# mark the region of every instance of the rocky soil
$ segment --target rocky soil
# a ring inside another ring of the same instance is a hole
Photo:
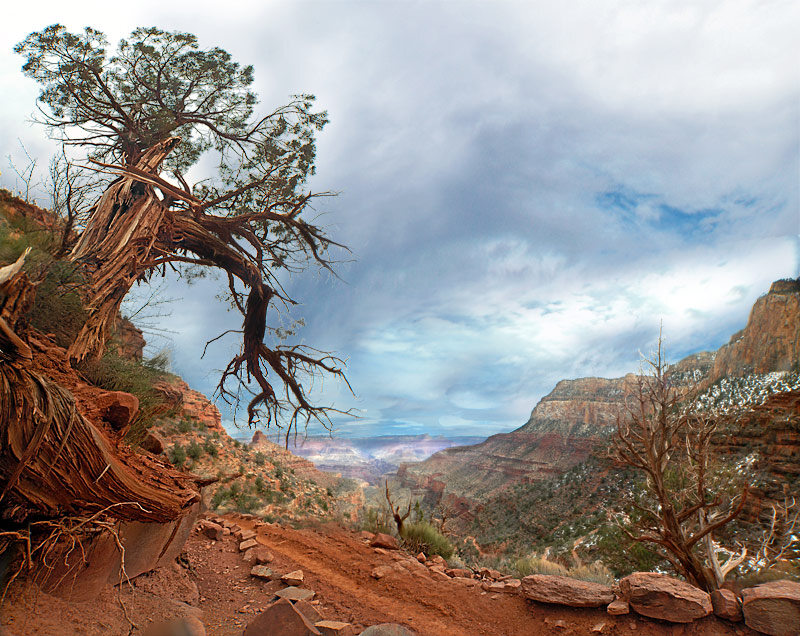
[[[244,530],[257,529],[256,542],[272,554],[268,567],[279,575],[302,569],[302,587],[316,592],[311,604],[326,619],[350,623],[358,634],[365,626],[388,622],[398,623],[422,636],[463,636],[469,634],[489,636],[629,634],[718,636],[756,634],[741,624],[731,624],[711,616],[683,626],[631,614],[614,617],[602,609],[581,609],[531,602],[514,592],[484,590],[478,581],[442,576],[402,552],[370,547],[365,537],[332,524],[297,530],[274,524],[263,525],[231,515],[229,520]],[[3,636],[61,636],[68,634],[91,636],[123,634],[158,634],[157,625],[184,617],[200,635],[199,620],[211,636],[240,636],[248,623],[273,600],[275,592],[287,587],[280,580],[270,581],[253,577],[232,533],[217,540],[210,538],[197,527],[186,545],[185,553],[176,564],[143,576],[117,589],[109,588],[94,602],[72,603],[46,595],[27,584],[15,587],[3,605],[0,632]],[[376,579],[381,567],[386,573]]]

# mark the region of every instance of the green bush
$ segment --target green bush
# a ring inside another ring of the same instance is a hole
[[[219,455],[219,450],[216,444],[215,444],[210,440],[206,440],[204,447],[205,452],[211,456],[211,457],[215,458]]]
[[[177,427],[177,431],[184,434],[190,432],[193,428],[193,424],[192,420],[187,418],[183,418],[178,422]]]
[[[203,455],[203,448],[200,444],[193,440],[186,448],[186,454],[191,458],[196,461]]]
[[[361,529],[367,531],[374,533],[379,533],[390,534],[394,525],[387,510],[382,509],[378,509],[370,507],[364,511],[364,516],[361,523]]]
[[[266,457],[263,452],[258,451],[254,455],[252,459],[253,463],[258,466],[264,465],[266,461]]]
[[[431,524],[424,522],[405,524],[403,527],[402,538],[405,545],[410,551],[414,553],[423,552],[426,556],[439,555],[446,559],[451,557],[454,550],[448,539],[437,530]]]
[[[186,451],[183,446],[179,444],[174,444],[170,450],[168,456],[171,463],[177,467],[182,467],[187,459],[187,455]]]

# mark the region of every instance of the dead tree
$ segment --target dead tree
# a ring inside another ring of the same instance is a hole
[[[388,483],[388,479],[385,482],[385,495],[391,511],[392,516],[396,524],[398,535],[402,537],[403,536],[404,522],[410,515],[412,503],[412,500],[410,496],[409,499],[407,509],[404,514],[400,515],[400,508],[395,506],[391,498]]]
[[[724,565],[718,563],[712,534],[741,515],[748,496],[747,485],[733,492],[714,481],[711,447],[711,441],[716,429],[716,419],[691,407],[693,391],[673,381],[668,371],[669,367],[663,356],[661,337],[654,357],[644,360],[649,372],[638,375],[625,405],[625,411],[618,416],[613,457],[621,463],[642,471],[646,477],[645,493],[631,504],[636,511],[635,532],[626,531],[630,539],[655,546],[659,554],[692,584],[708,591],[718,588],[725,575],[740,563],[744,555],[734,556]]]

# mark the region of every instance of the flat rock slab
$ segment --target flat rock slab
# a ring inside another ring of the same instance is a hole
[[[709,594],[683,581],[662,574],[638,572],[621,579],[620,584],[623,600],[627,600],[633,610],[641,615],[677,623],[688,623],[711,614],[713,610]]]
[[[771,636],[797,636],[800,632],[800,583],[787,580],[780,580],[762,584],[755,587],[742,590],[742,606],[745,623],[749,627],[755,630]]]
[[[311,623],[287,600],[281,599],[270,605],[246,626],[242,636],[265,636],[271,634],[286,636],[318,636],[322,633]]]
[[[540,602],[563,605],[574,607],[600,607],[605,606],[614,601],[615,597],[614,591],[609,587],[601,584],[579,580],[561,576],[541,575],[536,574],[523,577],[521,585],[523,593],[527,598]],[[503,584],[494,584],[503,586]]]
[[[276,593],[279,598],[288,600],[289,601],[300,601],[298,600],[308,601],[312,600],[315,595],[314,591],[308,589],[291,586]]]
[[[253,566],[250,572],[251,576],[267,580],[272,580],[273,576],[273,571],[268,567],[264,565],[257,565]]]
[[[315,626],[323,636],[354,636],[355,633],[351,624],[337,621],[326,620],[317,622]]]
[[[238,547],[240,552],[246,552],[252,548],[256,548],[259,544],[255,538],[251,538],[241,542]]]
[[[361,632],[361,636],[416,636],[415,632],[408,629],[401,625],[392,623],[385,623],[382,624],[371,626]]]

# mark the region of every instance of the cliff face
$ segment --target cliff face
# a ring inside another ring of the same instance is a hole
[[[730,342],[718,350],[711,374],[713,381],[728,376],[741,376],[753,373],[767,373],[775,371],[788,371],[797,369],[800,358],[800,281],[778,281],[773,283],[768,294],[758,299],[752,309],[746,327],[732,337]]]
[[[404,465],[398,470],[398,478],[402,485],[435,497],[449,492],[477,502],[514,483],[534,481],[555,474],[560,474],[586,459],[593,449],[604,443],[612,430],[628,384],[636,379],[630,374],[619,379],[585,378],[562,381],[536,405],[527,423],[511,433],[495,435],[475,446],[451,448],[437,453],[424,462]],[[689,356],[671,367],[677,378],[699,374],[705,383],[711,384],[725,377],[797,369],[800,346],[800,281],[778,281],[753,307],[746,327],[717,352],[703,352]],[[774,450],[781,458],[781,470],[795,474],[800,471],[794,435],[777,425],[765,437],[765,452]],[[755,431],[764,431],[770,424],[760,415],[759,426],[748,428],[730,439],[749,444]]]

